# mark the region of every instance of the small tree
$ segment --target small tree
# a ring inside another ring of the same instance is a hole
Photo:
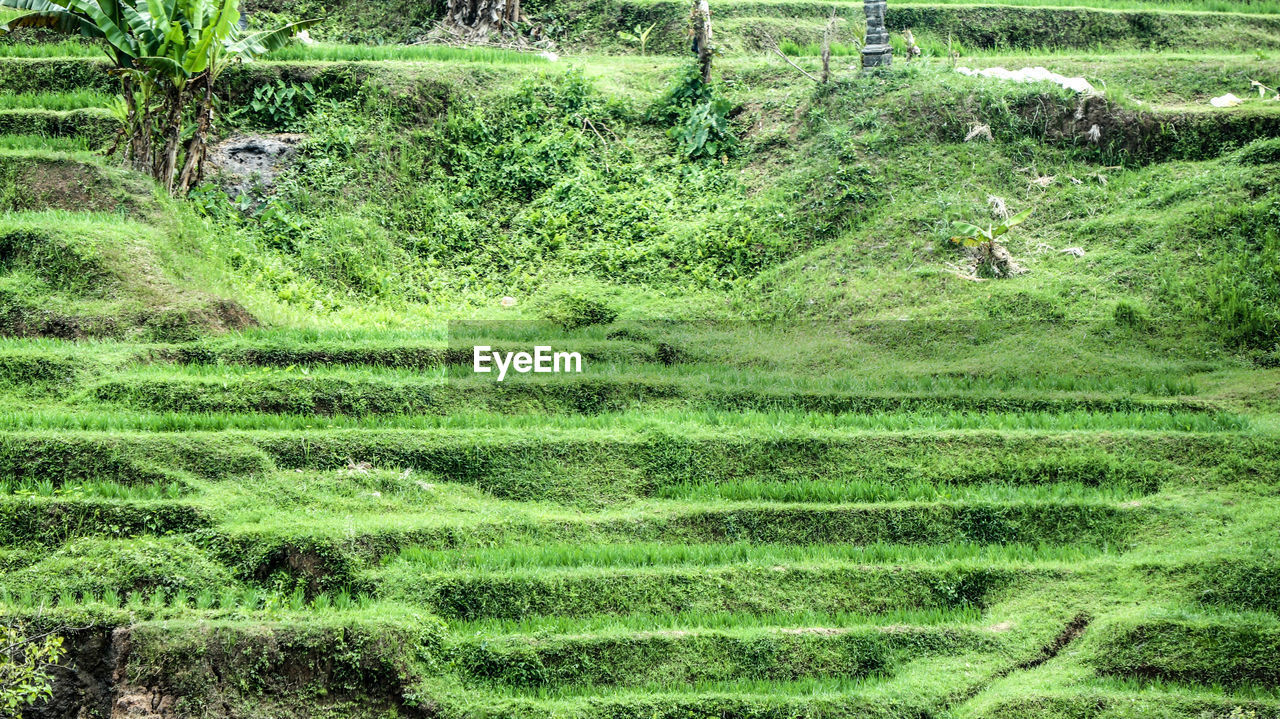
[[[123,0],[0,0],[0,7],[29,11],[0,27],[0,36],[19,28],[43,28],[102,41],[120,79],[126,114],[127,155],[134,169],[150,173],[170,192],[187,190],[201,178],[208,134],[212,131],[216,80],[230,62],[251,60],[285,44],[296,33],[319,22],[313,19],[242,37],[239,25],[238,0],[137,0],[132,4]],[[182,142],[184,124],[192,128],[188,141]]]
[[[0,716],[4,719],[15,719],[21,716],[23,707],[52,698],[52,681],[48,670],[57,663],[64,653],[62,638],[51,633],[30,637],[26,636],[23,626],[7,625],[0,627]]]

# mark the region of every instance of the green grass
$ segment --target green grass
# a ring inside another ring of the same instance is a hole
[[[79,137],[49,137],[30,135],[9,135],[0,135],[0,149],[17,152],[43,152],[81,154],[89,153],[92,149],[87,138]]]
[[[1131,412],[1009,412],[997,413],[929,412],[859,414],[833,414],[784,412],[668,411],[609,413],[589,416],[567,415],[506,415],[486,413],[454,413],[446,415],[382,415],[371,417],[181,412],[156,413],[115,410],[66,411],[58,410],[0,411],[0,430],[63,430],[181,432],[233,430],[392,429],[421,430],[488,429],[503,430],[593,430],[608,429],[636,431],[714,427],[730,432],[787,428],[819,432],[995,430],[1006,431],[1127,431],[1236,432],[1249,430],[1249,419],[1232,414],[1147,411]]]
[[[619,616],[599,616],[582,619],[566,617],[543,617],[516,619],[487,619],[471,621],[456,621],[449,624],[451,632],[459,636],[497,636],[540,633],[571,634],[689,629],[740,629],[782,627],[842,627],[900,625],[923,626],[945,624],[961,625],[977,623],[983,619],[983,613],[975,607],[941,609],[907,609],[880,614],[783,612],[779,613],[704,613],[692,612],[656,615],[634,614]]]
[[[86,497],[121,500],[136,500],[141,501],[167,499],[177,499],[187,491],[182,485],[176,483],[129,485],[105,481],[91,481],[74,484],[56,484],[50,480],[35,480],[27,478],[21,481],[9,480],[0,481],[0,495],[10,494],[20,496],[59,497],[71,499]]]
[[[799,43],[785,39],[778,42],[779,48],[784,54],[792,56],[820,56],[822,52],[822,43]],[[854,56],[860,54],[861,50],[860,45],[836,42],[832,42],[828,45],[831,56]]]
[[[276,61],[315,61],[338,62],[376,61],[429,62],[471,62],[491,64],[539,64],[549,62],[546,58],[535,52],[522,52],[494,48],[474,47],[460,47],[427,44],[419,45],[345,45],[329,43],[319,43],[312,45],[294,43],[270,53],[268,57]]]
[[[1085,498],[1105,499],[1115,501],[1137,497],[1146,493],[1146,488],[1138,485],[1108,484],[1103,488],[1068,482],[1028,487],[1024,485],[950,485],[942,481],[917,481],[904,484],[868,481],[774,481],[746,480],[715,484],[695,483],[666,486],[656,491],[655,496],[668,499],[748,501],[755,500],[779,502],[837,502],[933,501],[955,499],[970,501],[1070,501]]]
[[[1280,13],[1280,3],[1269,0],[1092,0],[1085,2],[1078,0],[1001,0],[1000,5],[1036,7],[1083,7],[1118,10],[1147,10],[1265,14],[1273,14]],[[905,0],[903,4],[973,5],[972,0]]]
[[[36,93],[0,93],[0,110],[33,108],[46,110],[59,111],[96,107],[106,107],[114,97],[97,92],[80,90],[71,92],[53,93],[48,92]]]
[[[0,44],[0,57],[29,58],[62,58],[66,57],[105,58],[104,50],[95,44],[88,44],[76,41],[66,40],[54,42],[30,44],[16,43],[6,43]]]
[[[443,551],[409,547],[400,552],[398,559],[421,571],[458,570],[489,571],[591,567],[636,567],[709,566],[736,563],[782,564],[861,563],[921,563],[972,560],[994,565],[1039,562],[1071,564],[1105,555],[1105,551],[1097,548],[1054,545],[1042,547],[1022,544],[1000,545],[963,544],[932,546],[875,545],[855,546],[832,545],[803,547],[780,545],[729,544],[725,545],[674,545],[635,543],[622,545],[516,547],[497,550]]]

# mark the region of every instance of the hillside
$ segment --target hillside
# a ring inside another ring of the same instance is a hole
[[[1232,719],[1280,716],[1280,101],[1259,98],[1250,81],[1280,87],[1280,4],[1239,0],[1019,2],[996,5],[890,2],[894,66],[860,71],[861,5],[748,0],[712,5],[718,44],[712,88],[698,88],[684,34],[689,6],[656,0],[527,5],[544,40],[525,50],[421,44],[443,9],[431,4],[255,1],[244,6],[251,28],[325,14],[312,37],[223,72],[217,138],[274,139],[290,148],[271,179],[211,180],[176,198],[113,155],[123,102],[99,47],[36,30],[0,37],[0,608],[8,627],[63,637],[66,656],[50,670],[50,696],[20,710],[23,717],[548,717]],[[581,353],[582,374],[476,374],[473,347],[530,352],[535,344]],[[1022,273],[1000,278],[952,240],[959,220],[985,226],[1027,209],[1032,215],[1001,239]],[[687,94],[704,91],[723,108],[728,137],[689,153]],[[963,74],[965,68],[1040,66],[1093,83],[1095,94]],[[818,43],[834,10],[839,30],[830,83],[818,84],[768,49],[775,39],[795,66],[819,74]],[[645,53],[617,32],[654,25]],[[900,30],[911,27],[923,56],[907,63]],[[1229,92],[1246,101],[1223,109],[1208,101]]]

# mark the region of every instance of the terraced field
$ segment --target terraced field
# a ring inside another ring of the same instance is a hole
[[[1280,8],[1273,3],[1097,1],[1086,7],[1031,1],[997,5],[891,2],[890,28],[914,27],[926,58],[882,73],[857,74],[848,55],[835,58],[836,82],[822,89],[761,49],[766,35],[791,42],[792,60],[808,70],[831,5],[762,1],[715,6],[722,82],[740,147],[702,164],[675,158],[657,107],[682,66],[684,3],[579,3],[562,14],[559,60],[508,50],[412,45],[439,8],[335,4],[319,40],[225,72],[225,133],[291,131],[305,136],[284,179],[251,198],[227,198],[210,186],[174,200],[103,152],[117,137],[116,82],[88,44],[14,34],[0,44],[0,559],[0,610],[9,624],[66,638],[49,700],[23,709],[23,717],[534,717],[1249,718],[1280,716],[1280,388],[1275,261],[1280,229],[1280,101],[1211,110],[1209,97],[1280,84]],[[1004,280],[962,278],[949,243],[951,220],[986,212],[992,197],[1037,212],[1010,247],[1031,272]],[[539,343],[582,353],[583,374],[496,379],[472,372],[473,346],[526,350]],[[1044,65],[1107,90],[1087,99],[1046,85],[1006,85],[953,72],[946,48],[970,67]],[[312,85],[318,98],[295,125],[276,126],[232,109],[275,82]],[[252,25],[311,14],[312,4],[249,4]],[[566,288],[594,313],[578,327],[557,318],[553,294]],[[654,56],[638,57],[615,33],[654,22]],[[992,141],[965,141],[978,124]]]
[[[93,618],[72,632],[80,673],[64,678],[59,700],[93,706],[121,702],[216,714],[424,712],[436,716],[1078,716],[1268,712],[1277,706],[1274,534],[1280,441],[1267,420],[1244,411],[1215,390],[1231,379],[1143,374],[1108,378],[830,377],[780,391],[778,376],[698,361],[691,349],[677,365],[647,364],[665,341],[575,337],[596,370],[578,379],[475,381],[448,364],[462,359],[444,343],[337,339],[306,343],[260,331],[241,340],[180,345],[11,343],[0,356],[12,409],[0,419],[5,603],[11,610]],[[102,684],[112,656],[128,678],[106,693]]]

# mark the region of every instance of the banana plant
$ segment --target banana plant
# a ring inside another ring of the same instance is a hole
[[[0,26],[0,36],[21,28],[41,28],[102,41],[122,85],[122,98],[126,108],[129,155],[136,169],[149,171],[168,191],[189,189],[202,173],[206,138],[212,128],[215,83],[223,69],[236,60],[250,61],[287,43],[295,34],[318,23],[319,19],[296,22],[277,29],[241,35],[237,0],[0,0],[0,6],[27,12]],[[194,128],[185,145],[186,159],[180,176],[176,173],[184,120],[189,120]]]
[[[1017,263],[1009,252],[997,240],[1029,217],[1033,211],[1031,207],[995,225],[989,224],[985,229],[969,223],[957,221],[952,225],[957,234],[950,240],[973,249],[972,279],[985,272],[996,277],[1010,277],[1027,271]]]
[[[950,238],[952,242],[962,244],[967,247],[977,247],[981,245],[993,243],[999,238],[1024,221],[1032,214],[1033,208],[1029,208],[1007,219],[999,225],[989,225],[984,229],[976,225],[959,221],[953,222],[953,228],[958,234]]]
[[[650,36],[657,24],[656,21],[646,28],[638,24],[633,28],[633,32],[617,31],[618,38],[639,44],[640,55],[646,55],[647,44]]]

